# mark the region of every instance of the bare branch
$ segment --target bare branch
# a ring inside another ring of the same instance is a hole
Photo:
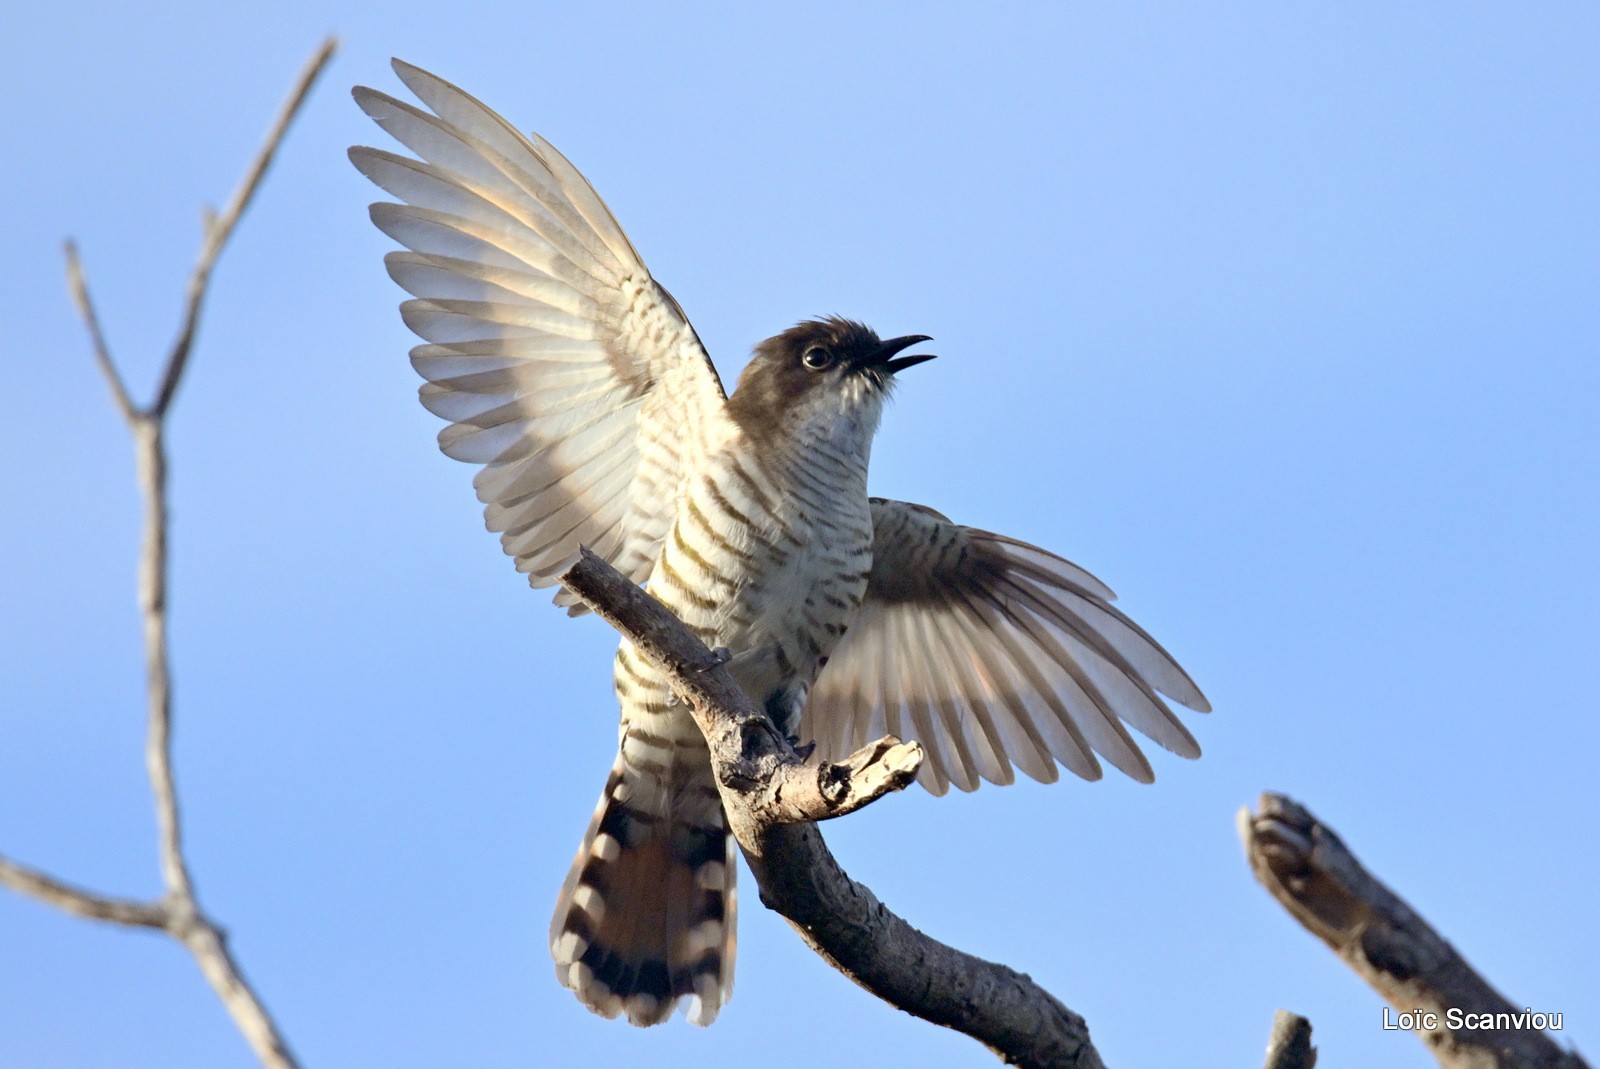
[[[76,916],[128,926],[156,929],[171,935],[191,951],[205,976],[267,1069],[296,1069],[296,1062],[227,948],[224,935],[214,923],[198,913],[194,903],[170,894],[160,900],[147,902],[103,896],[65,883],[44,873],[0,856],[0,885]]]
[[[172,705],[169,655],[166,630],[167,584],[167,538],[168,526],[165,453],[163,425],[159,417],[138,414],[133,421],[138,479],[144,506],[143,544],[139,572],[138,595],[145,641],[147,685],[147,737],[145,758],[157,815],[161,869],[167,893],[183,899],[193,899],[192,883],[182,849],[180,815],[171,760]]]
[[[1275,1015],[1267,1049],[1267,1054],[1263,1069],[1315,1069],[1318,1054],[1311,1043],[1312,1027],[1307,1018],[1279,1009]]]
[[[1575,1053],[1562,1049],[1526,1007],[1513,1005],[1491,987],[1427,922],[1365,869],[1334,832],[1303,807],[1282,795],[1262,794],[1257,815],[1241,808],[1237,824],[1254,876],[1299,923],[1324,942],[1401,1014],[1417,1013],[1417,1033],[1446,1069],[1587,1069],[1587,1063]]]
[[[40,871],[0,857],[0,884],[43,903],[77,916],[131,926],[165,929],[170,921],[170,911],[164,903],[153,903],[102,896],[60,881]]]
[[[204,229],[201,250],[187,286],[184,316],[180,332],[171,349],[166,368],[148,412],[159,419],[168,409],[183,375],[192,348],[211,274],[217,260],[265,175],[280,144],[316,80],[337,50],[338,40],[330,35],[306,64],[270,129],[262,146],[228,203],[219,215],[207,208],[203,218]]]
[[[765,716],[737,686],[724,664],[664,607],[594,554],[585,549],[561,576],[563,582],[665,674],[707,738],[729,822],[756,878],[763,903],[786,918],[808,944],[836,968],[875,995],[908,1013],[972,1036],[1013,1065],[1042,1068],[1098,1069],[1102,1064],[1089,1038],[1086,1023],[1023,973],[971,956],[930,938],[888,910],[866,887],[850,879],[834,860],[813,820],[845,813],[910,783],[922,758],[921,747],[883,738],[839,765],[804,764]]]
[[[220,216],[205,210],[203,247],[187,287],[184,320],[151,405],[142,409],[133,403],[109,352],[74,244],[65,246],[69,289],[88,330],[97,363],[110,386],[117,408],[132,430],[144,517],[138,588],[146,657],[148,720],[146,763],[157,815],[160,865],[165,891],[161,901],[147,903],[104,897],[73,886],[0,857],[0,884],[73,914],[111,922],[162,929],[186,945],[260,1061],[270,1069],[295,1069],[296,1064],[284,1040],[227,947],[222,929],[204,913],[197,899],[183,847],[180,810],[171,759],[172,688],[167,637],[168,514],[165,418],[192,349],[212,270],[222,250],[263,179],[282,140],[315,81],[336,50],[337,42],[330,36],[306,64],[242,182]]]
[[[258,1058],[267,1069],[297,1069],[298,1064],[289,1050],[285,1040],[257,995],[245,979],[242,970],[228,948],[224,932],[202,915],[196,914],[192,922],[174,934],[183,941],[195,958],[201,970]]]
[[[136,409],[113,362],[89,292],[76,245],[69,239],[64,244],[69,290],[88,331],[97,365],[111,389],[116,406],[125,419],[131,422],[135,418]]]

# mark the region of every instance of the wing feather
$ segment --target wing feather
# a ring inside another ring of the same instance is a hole
[[[1116,722],[1119,716],[1170,750],[1188,758],[1199,757],[1199,746],[1171,713],[1136,668],[1106,642],[1104,636],[1040,593],[1019,585],[1013,585],[1019,599],[1045,627],[1039,643],[1056,652],[1055,661],[1082,666],[1082,684],[1095,695],[1095,701],[1136,753],[1137,747]]]
[[[917,724],[930,723],[938,737],[946,771],[952,783],[964,791],[974,790],[978,782],[978,764],[973,755],[968,734],[955,722],[948,702],[940,699],[945,677],[942,664],[936,663],[922,625],[927,614],[902,612],[900,616],[905,638],[901,653],[909,663],[911,686],[907,696],[908,703],[922,718]]]
[[[457,175],[420,161],[377,149],[359,147],[351,150],[352,161],[369,179],[410,206],[440,216],[459,217],[479,232],[501,231],[513,244],[529,246],[536,250],[530,262],[546,264],[552,275],[575,285],[585,285],[585,278],[601,286],[614,286],[622,280],[617,267],[610,267],[594,259],[581,244],[550,239],[551,223],[537,207],[502,198],[490,191],[476,188]]]
[[[414,252],[392,252],[384,258],[391,278],[415,296],[463,300],[484,300],[502,303],[526,300],[539,303],[584,321],[591,321],[601,312],[597,302],[566,285],[548,277],[522,269],[456,257]]]
[[[403,83],[438,116],[457,128],[471,132],[487,149],[516,164],[530,149],[540,166],[519,168],[525,178],[538,187],[554,186],[553,206],[572,233],[587,241],[592,236],[620,262],[642,261],[598,194],[570,162],[536,133],[526,138],[502,117],[450,83],[412,65],[396,60],[393,67]]]
[[[1183,757],[1197,757],[1200,748],[1160,695],[1202,712],[1210,707],[1191,679],[1153,638],[1109,604],[1115,595],[1093,575],[1054,554],[1012,538],[961,526],[920,505],[874,499],[874,558],[864,604],[811,691],[805,725],[826,758],[837,759],[882,733],[918,739],[929,754],[919,779],[936,794],[952,785],[971,791],[982,781],[1009,783],[1016,769],[1046,783],[1057,778],[1057,763],[1088,780],[1102,775],[1096,753],[1136,780],[1149,783],[1154,773],[1127,726]]]
[[[1032,778],[1050,782],[1058,777],[1048,748],[1031,722],[1021,697],[1004,677],[1010,661],[1003,649],[993,650],[987,658],[976,646],[970,632],[973,625],[969,608],[954,600],[949,608],[954,618],[944,621],[943,626],[952,655],[947,662],[954,666],[959,691],[973,697],[973,717],[993,738],[992,748],[999,762],[998,775],[986,777],[1003,784],[1015,781],[1009,765],[1013,763]]]
[[[973,681],[961,667],[964,656],[959,638],[945,633],[941,644],[943,656],[932,661],[941,667],[957,666],[951,674],[941,676],[940,703],[952,731],[965,735],[970,739],[969,751],[974,761],[974,773],[983,780],[999,784],[1014,782],[1013,759],[1006,738],[1007,709],[1003,701],[991,705],[983,701],[985,689],[981,681]],[[935,629],[944,633],[956,620],[950,616],[936,617],[923,614],[924,630]]]
[[[473,131],[454,127],[377,91],[358,86],[353,92],[358,103],[383,129],[418,154],[430,174],[448,177],[449,183],[467,189],[523,223],[576,265],[599,279],[611,270],[616,257],[568,201],[566,191],[549,175],[530,144],[506,147],[510,154],[502,154],[493,137],[478,138]]]
[[[536,587],[554,583],[554,569],[584,543],[642,582],[673,519],[682,484],[712,441],[727,431],[724,391],[704,348],[676,302],[656,283],[604,202],[572,164],[543,139],[524,136],[491,109],[442,79],[397,60],[394,69],[424,108],[363,87],[353,93],[363,111],[418,158],[361,146],[350,150],[356,168],[403,203],[374,204],[373,224],[406,248],[385,257],[389,273],[412,297],[400,304],[403,321],[427,343],[412,349],[412,365],[425,380],[420,401],[448,423],[438,438],[448,456],[482,466],[474,480],[487,524]]]
[[[1031,722],[1049,742],[1051,755],[1081,777],[1090,780],[1101,779],[1102,771],[1092,749],[1059,694],[1061,688],[1038,663],[1038,650],[1025,644],[1008,619],[989,608],[976,609],[977,614],[985,620],[987,634],[993,637],[993,649],[987,651],[992,659],[1011,666],[1017,674],[1013,679],[1016,696],[1033,710]]]

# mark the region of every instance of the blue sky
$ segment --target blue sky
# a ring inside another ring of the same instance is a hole
[[[878,438],[873,488],[1057,550],[1099,575],[1200,681],[1217,712],[1186,719],[1207,753],[1197,764],[1155,753],[1157,782],[1027,784],[938,799],[915,790],[825,829],[844,866],[925,931],[1028,972],[1086,1017],[1108,1063],[1251,1065],[1279,1005],[1310,1015],[1330,1063],[1428,1066],[1421,1044],[1380,1028],[1380,1001],[1251,882],[1233,832],[1233,812],[1267,788],[1302,799],[1517,1004],[1565,1014],[1567,1040],[1600,1046],[1593,755],[1600,743],[1588,670],[1600,645],[1597,230],[1600,17],[1591,5],[882,5],[449,5],[165,5],[159,12],[67,2],[0,14],[3,167],[0,518],[0,851],[111,893],[156,892],[153,825],[143,773],[140,655],[133,591],[138,517],[129,450],[61,284],[59,241],[79,239],[115,352],[142,397],[171,338],[203,204],[226,198],[302,60],[329,30],[345,42],[222,264],[172,429],[179,779],[200,890],[307,1066],[565,1065],[596,1056],[663,1066],[740,1064],[761,1043],[772,1066],[814,1065],[819,1047],[901,1064],[994,1065],[980,1047],[883,1007],[826,968],[745,888],[736,997],[712,1029],[635,1029],[589,1016],[553,979],[543,943],[549,910],[612,758],[611,631],[563,616],[524,586],[482,526],[465,467],[439,456],[404,353],[410,345],[346,145],[385,142],[347,96],[357,81],[397,93],[390,54],[433,69],[557,144],[590,176],[730,377],[755,342],[801,318],[837,311],[892,333],[931,333],[942,359],[909,377]],[[185,953],[158,936],[97,927],[0,895],[0,1065],[244,1067],[251,1059]]]

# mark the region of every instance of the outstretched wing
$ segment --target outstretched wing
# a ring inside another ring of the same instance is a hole
[[[361,172],[405,204],[373,204],[372,221],[408,249],[385,257],[391,276],[415,297],[400,306],[405,323],[428,343],[412,349],[412,363],[426,380],[420,399],[429,410],[451,422],[438,436],[446,455],[483,466],[473,480],[489,526],[534,586],[552,585],[557,568],[583,543],[637,581],[643,581],[672,520],[682,481],[724,419],[724,390],[699,339],[674,299],[656,283],[603,201],[570,163],[538,135],[526,137],[474,98],[429,73],[395,60],[395,71],[433,114],[361,86],[353,92],[362,109],[421,160],[366,147],[351,148],[350,157]]]
[[[1002,784],[1014,781],[1012,765],[1041,782],[1057,779],[1056,761],[1088,780],[1102,775],[1095,752],[1141,783],[1153,780],[1153,771],[1122,722],[1183,757],[1199,757],[1199,746],[1158,695],[1205,713],[1211,709],[1200,690],[1157,642],[1110,604],[1114,594],[1090,573],[1046,551],[1010,538],[955,524],[931,508],[875,498],[873,563],[863,605],[811,691],[800,736],[817,740],[822,758],[836,760],[884,734],[920,741],[928,753],[919,780],[936,795],[954,785],[970,792],[982,779]]]

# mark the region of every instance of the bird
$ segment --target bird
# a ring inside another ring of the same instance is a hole
[[[387,272],[412,297],[401,304],[403,322],[424,341],[410,351],[424,407],[447,422],[438,437],[444,454],[478,467],[473,481],[487,524],[533,587],[551,587],[582,545],[652,593],[711,648],[726,650],[733,677],[786,735],[814,743],[813,760],[838,760],[883,734],[919,742],[927,754],[917,778],[933,794],[1013,782],[1016,771],[1052,783],[1063,767],[1089,781],[1102,776],[1101,758],[1141,783],[1154,776],[1129,727],[1186,759],[1201,750],[1165,700],[1205,713],[1211,707],[1191,678],[1153,638],[1112,604],[1115,594],[1090,572],[1037,545],[955,522],[927,506],[868,495],[869,454],[887,399],[904,372],[931,359],[918,333],[884,339],[863,323],[831,315],[802,321],[759,343],[729,395],[685,311],[652,274],[602,198],[572,163],[538,134],[525,134],[472,96],[423,69],[395,59],[394,70],[422,107],[363,86],[352,91],[363,111],[414,156],[357,145],[348,154],[360,172],[396,199],[370,206],[371,222],[404,248],[386,255]],[[736,939],[736,854],[703,737],[659,670],[622,640],[612,673],[621,712],[617,757],[559,896],[549,935],[556,976],[589,1010],[645,1027],[668,1019],[682,1004],[691,1023],[709,1025],[732,994]],[[576,615],[584,608],[563,588],[554,601]]]

